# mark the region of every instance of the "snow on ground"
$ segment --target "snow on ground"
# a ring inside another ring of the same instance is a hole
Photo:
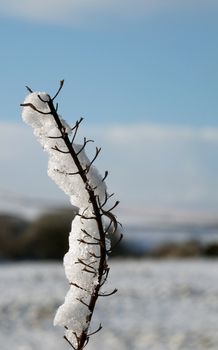
[[[158,260],[154,261],[142,260],[121,260],[111,262],[111,271],[109,281],[106,287],[108,292],[114,287],[119,287],[119,292],[113,296],[101,298],[98,303],[91,331],[95,330],[101,321],[103,327],[102,331],[91,338],[86,350],[179,350],[189,350],[218,349],[218,261],[198,260],[184,260],[176,261]],[[68,288],[61,263],[21,263],[17,264],[0,264],[0,350],[66,350],[71,348],[62,338],[65,330],[53,327],[53,319],[56,309],[62,302]]]

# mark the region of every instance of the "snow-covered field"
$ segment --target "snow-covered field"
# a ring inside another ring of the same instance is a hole
[[[92,350],[187,350],[218,349],[218,261],[189,260],[175,261],[122,260],[111,262],[111,271],[109,281],[106,287],[108,291],[115,287],[119,289],[118,293],[109,297],[101,298],[96,309],[94,321],[92,325],[92,332],[102,323],[103,329],[90,339],[87,349]],[[63,329],[53,328],[52,322],[55,310],[62,302],[68,288],[61,263],[22,263],[18,264],[0,264],[0,350],[65,350],[71,347],[62,339]]]

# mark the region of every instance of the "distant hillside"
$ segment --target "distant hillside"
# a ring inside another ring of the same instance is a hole
[[[146,225],[124,225],[124,238],[111,255],[113,257],[125,257],[129,256],[138,257],[151,257],[155,258],[162,257],[196,257],[201,256],[210,257],[214,257],[218,256],[218,225],[215,221],[199,222],[175,221],[173,222],[153,222]],[[0,216],[0,260],[23,259],[37,260],[42,259],[62,259],[65,253],[68,249],[68,237],[72,220],[75,215],[75,210],[69,208],[65,209],[60,209],[44,213],[32,220],[27,220],[18,216],[2,214]],[[112,245],[115,245],[119,235],[112,236]]]

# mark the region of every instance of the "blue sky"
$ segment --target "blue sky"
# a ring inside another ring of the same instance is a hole
[[[218,125],[217,117],[218,107],[217,99],[218,83],[218,45],[217,41],[218,27],[217,19],[218,5],[197,6],[194,0],[191,9],[184,6],[181,1],[177,1],[178,5],[171,5],[151,11],[144,9],[144,15],[135,14],[132,19],[129,13],[127,18],[113,14],[101,13],[93,17],[93,13],[85,20],[81,19],[78,24],[68,19],[51,23],[38,17],[34,18],[29,14],[21,16],[11,13],[2,16],[0,23],[1,43],[1,64],[0,69],[2,98],[1,119],[19,121],[18,106],[25,93],[24,87],[27,83],[35,89],[44,89],[48,91],[54,91],[60,79],[65,78],[66,82],[62,106],[63,113],[71,114],[73,118],[84,115],[92,121],[103,122],[119,121],[124,122],[143,121],[195,125]]]
[[[0,123],[1,127],[0,156],[2,167],[0,192],[17,193],[25,196],[30,194],[33,180],[32,195],[58,199],[62,196],[44,175],[47,160],[34,140],[30,131],[22,124],[19,105],[26,95],[25,84],[34,89],[54,93],[61,78],[66,80],[65,86],[59,98],[61,114],[72,124],[81,116],[85,117],[85,131],[103,147],[104,153],[99,167],[110,169],[112,178],[109,183],[118,194],[124,206],[139,206],[145,208],[209,209],[216,212],[218,205],[218,192],[217,188],[218,168],[215,163],[218,156],[218,27],[218,2],[211,0],[206,1],[188,0],[167,1],[155,0],[118,1],[57,0],[44,2],[40,0],[36,2],[24,0],[8,2],[4,0],[0,2],[0,76],[1,100]],[[17,175],[15,181],[12,175],[15,163]],[[24,171],[27,161],[29,177],[25,176]]]

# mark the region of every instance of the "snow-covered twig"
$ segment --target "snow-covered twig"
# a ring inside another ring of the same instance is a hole
[[[83,145],[74,144],[82,118],[71,128],[60,116],[57,112],[58,105],[54,106],[54,101],[63,87],[64,81],[61,81],[57,93],[52,97],[46,93],[34,92],[28,87],[29,94],[22,105],[23,106],[22,119],[33,127],[34,133],[44,148],[49,154],[48,174],[58,185],[62,190],[70,196],[71,203],[79,208],[77,215],[73,221],[69,238],[69,249],[64,258],[64,263],[66,276],[69,281],[70,288],[65,298],[65,303],[58,308],[53,324],[62,326],[66,329],[64,337],[73,349],[80,350],[86,346],[90,336],[101,329],[101,324],[97,331],[89,334],[88,331],[97,299],[101,296],[113,295],[116,289],[110,293],[105,293],[100,291],[107,278],[109,270],[107,256],[111,250],[110,241],[108,237],[109,232],[115,232],[117,228],[117,219],[111,211],[118,205],[117,201],[110,209],[106,209],[109,198],[104,180],[108,174],[107,170],[103,179],[93,164],[100,152],[100,148],[97,148],[93,159],[89,160],[85,152],[87,143],[91,141],[84,138]]]

